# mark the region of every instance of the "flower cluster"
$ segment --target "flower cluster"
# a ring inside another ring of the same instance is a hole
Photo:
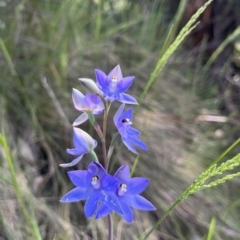
[[[113,176],[108,173],[108,167],[114,148],[115,139],[120,136],[125,146],[134,154],[138,154],[136,147],[145,150],[149,149],[143,141],[139,139],[141,132],[132,127],[133,110],[131,107],[124,112],[125,104],[137,104],[136,100],[125,92],[131,85],[134,79],[133,76],[123,78],[120,66],[118,65],[107,75],[99,69],[95,70],[96,80],[96,84],[93,80],[86,78],[79,78],[80,82],[90,91],[84,96],[78,89],[73,89],[72,96],[74,108],[82,113],[73,123],[73,138],[74,148],[66,150],[68,154],[75,156],[73,162],[60,164],[61,167],[70,167],[76,165],[82,158],[84,154],[90,154],[92,161],[89,165],[87,170],[81,170],[69,171],[68,175],[75,188],[70,191],[62,197],[61,202],[76,202],[82,200],[86,200],[84,210],[86,217],[91,218],[95,213],[95,218],[98,219],[107,216],[112,212],[116,212],[128,222],[132,222],[134,218],[132,208],[148,211],[155,210],[155,207],[146,199],[138,194],[143,192],[148,184],[148,179],[140,177],[130,178],[130,170],[128,166],[124,165],[119,168]],[[105,144],[107,120],[108,113],[112,102],[117,101],[122,103],[114,116],[113,121],[118,131],[114,136],[108,151]],[[96,131],[102,144],[104,168],[100,163],[94,150],[97,145],[97,141],[93,139],[90,135],[81,129],[76,127],[88,120],[88,119]],[[101,128],[97,123],[94,115],[98,115],[104,113],[103,127]]]
[[[84,208],[85,215],[89,218],[97,211],[96,215],[96,219],[103,217],[114,211],[119,214],[128,222],[133,222],[133,213],[130,207],[147,211],[156,209],[148,200],[138,194],[144,191],[148,184],[148,179],[139,177],[130,178],[130,171],[128,166],[126,165],[121,166],[117,171],[114,176],[109,175],[102,166],[102,165],[96,162],[91,162],[87,170],[77,170],[68,172],[69,178],[76,187],[65,195],[60,201],[63,202],[75,202],[87,199]]]

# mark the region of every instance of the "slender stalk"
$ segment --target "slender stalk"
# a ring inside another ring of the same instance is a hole
[[[107,157],[106,157],[107,155],[106,150],[105,137],[103,131],[102,132],[101,128],[95,120],[93,114],[91,118],[89,117],[90,122],[94,128],[98,135],[100,139],[102,144],[103,158],[105,169],[107,165]],[[105,120],[105,115],[106,109],[104,112],[104,118]],[[94,156],[93,155],[94,159],[98,157]],[[89,112],[89,116],[91,116],[90,114]],[[104,131],[106,131],[105,129]],[[106,133],[105,134],[106,136]]]
[[[206,170],[207,170],[212,167],[212,166],[216,164],[227,154],[236,146],[239,144],[240,144],[240,138],[238,138],[235,142],[222,153],[218,158],[214,160]]]
[[[104,134],[101,129],[99,125],[95,122],[94,127],[101,141],[102,145],[103,159],[104,167],[106,170],[107,172],[108,168],[108,163],[107,154],[106,147],[106,143],[105,139]],[[105,116],[105,112],[104,110],[104,114]]]
[[[130,173],[131,177],[132,177],[134,173],[136,168],[139,161],[139,156],[138,154],[134,161],[134,163],[131,170],[131,175]]]
[[[111,212],[108,216],[108,229],[109,231],[108,240],[113,240],[113,223],[112,214]]]
[[[103,137],[105,141],[106,133],[106,129],[107,121],[108,111],[108,107],[104,99],[103,99],[105,111],[104,109],[104,113],[103,126]]]
[[[109,166],[108,162],[106,146],[106,131],[107,121],[108,113],[110,108],[110,104],[108,107],[107,104],[103,96],[101,95],[98,96],[100,97],[104,104],[104,112],[103,127],[102,136],[99,138],[101,138],[102,148],[103,155],[104,167],[106,170],[107,172],[108,170],[108,164]]]
[[[110,104],[108,107],[105,101],[104,99],[104,105],[105,109],[104,111],[103,128],[103,134],[102,147],[104,162],[104,166],[107,172],[108,170],[109,162],[107,157],[106,142],[106,133],[107,121],[108,113],[110,108]],[[108,220],[108,240],[113,240],[113,222],[112,215],[111,213],[107,216]]]
[[[89,153],[94,160],[94,161],[99,162],[98,158],[94,150],[90,151]]]
[[[104,104],[104,108],[105,108],[104,112],[103,125],[103,132],[100,133],[101,129],[98,125],[97,130],[95,126],[95,130],[96,129],[98,133],[99,131],[99,136],[101,135],[100,139],[101,139],[102,144],[102,148],[104,164],[105,170],[108,171],[109,161],[108,161],[106,145],[106,135],[107,121],[108,113],[110,109],[111,103],[108,106],[105,100],[102,95],[99,95]],[[113,240],[113,222],[112,215],[111,213],[107,216],[108,220],[108,240]]]

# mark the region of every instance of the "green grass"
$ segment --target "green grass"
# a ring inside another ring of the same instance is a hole
[[[132,167],[131,175],[136,176],[143,176],[150,179],[149,188],[142,194],[155,204],[157,210],[151,213],[134,211],[136,220],[130,226],[114,215],[114,231],[117,239],[136,239],[140,236],[145,239],[190,239],[194,238],[209,239],[239,239],[239,180],[238,175],[239,167],[235,165],[233,171],[216,176],[195,188],[199,178],[216,164],[215,170],[232,160],[235,164],[239,152],[238,127],[239,106],[230,114],[221,110],[223,102],[230,101],[239,91],[236,85],[229,85],[224,93],[220,92],[215,80],[213,62],[217,62],[220,54],[228,44],[236,40],[239,33],[238,28],[223,39],[207,62],[204,62],[207,44],[206,38],[202,43],[196,55],[187,43],[199,21],[198,17],[204,10],[203,6],[188,22],[182,23],[185,15],[188,1],[182,0],[180,5],[174,11],[169,0],[139,1],[85,1],[81,0],[47,1],[27,0],[23,1],[6,1],[6,6],[1,9],[0,19],[5,25],[0,38],[0,130],[1,134],[0,161],[0,237],[8,239],[107,239],[107,221],[103,219],[98,221],[92,219],[88,221],[84,216],[82,203],[70,204],[60,204],[59,199],[73,187],[70,183],[65,170],[59,168],[59,164],[69,162],[72,158],[66,154],[65,149],[72,146],[72,140],[70,124],[79,114],[72,106],[71,87],[84,91],[78,80],[80,76],[94,79],[94,68],[107,72],[120,63],[124,76],[135,75],[135,80],[129,91],[142,105],[135,111],[134,124],[142,133],[142,138],[149,147],[149,152],[142,152],[137,158],[121,145],[118,138],[110,170],[112,174],[119,165],[126,163]],[[216,115],[229,117],[226,123],[218,122],[200,121],[198,116]],[[116,132],[113,124],[109,118],[109,139]],[[85,168],[90,161],[86,156],[77,167]],[[231,57],[219,71],[224,74],[231,63]],[[110,119],[118,108],[115,104],[110,112]],[[82,127],[87,131],[92,131],[90,125],[86,123]],[[101,162],[101,149],[98,145],[97,153]],[[212,188],[213,184],[221,183],[226,180],[231,180]],[[229,231],[233,232],[233,237],[229,236]],[[101,122],[102,118],[98,116],[97,121]],[[207,188],[202,191],[195,193],[202,188]],[[98,136],[93,137],[99,141]]]

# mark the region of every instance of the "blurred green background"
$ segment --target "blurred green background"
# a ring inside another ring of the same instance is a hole
[[[107,239],[107,221],[103,219],[97,221],[93,219],[87,220],[84,215],[82,202],[71,204],[60,204],[59,199],[73,187],[66,174],[68,170],[59,168],[59,164],[71,161],[72,157],[66,154],[65,149],[72,146],[72,131],[70,123],[80,114],[73,108],[70,89],[75,88],[85,92],[77,79],[82,76],[95,79],[94,69],[98,68],[107,73],[119,63],[124,76],[135,75],[135,81],[128,92],[138,100],[158,60],[174,40],[181,29],[206,0],[82,0],[0,0],[0,130],[8,142],[4,149],[0,147],[0,239],[37,239],[30,226],[40,233],[39,239]],[[142,131],[142,138],[149,147],[149,152],[141,152],[134,175],[150,178],[150,185],[143,195],[157,206],[157,211],[151,213],[136,211],[134,224],[128,224],[115,215],[114,233],[117,239],[135,239],[152,226],[204,169],[240,136],[240,29],[240,0],[215,0],[200,17],[198,25],[169,59],[167,64],[156,78],[134,115],[134,127]],[[191,196],[181,203],[150,236],[149,239],[208,239],[240,239],[240,180],[236,178],[229,182]],[[133,165],[136,156],[119,144],[115,152],[111,167],[111,174],[122,164]],[[116,130],[111,119],[120,103],[115,103],[108,122],[108,143]],[[86,156],[77,167],[81,169],[89,165],[90,159]],[[91,127],[86,122],[82,127],[98,140]],[[239,152],[239,145],[227,155],[227,160]],[[216,220],[212,233],[209,233],[211,219]],[[96,151],[101,156],[100,143]],[[103,120],[98,116],[99,123]]]

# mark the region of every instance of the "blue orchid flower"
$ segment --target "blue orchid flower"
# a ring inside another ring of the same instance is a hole
[[[137,104],[137,101],[131,96],[125,93],[131,85],[135,77],[131,76],[123,78],[120,66],[118,64],[107,76],[103,71],[96,69],[95,72],[98,87],[111,102],[117,100],[123,103],[132,104]]]
[[[112,210],[120,214],[123,213],[118,199],[114,192],[118,186],[119,182],[116,178],[106,173],[102,165],[96,162],[91,162],[87,170],[81,170],[69,171],[68,175],[71,181],[76,187],[70,191],[65,195],[64,195],[60,201],[65,203],[74,202],[87,199],[87,200],[84,206],[84,212],[87,218],[89,218],[94,214],[97,209],[99,201],[105,204]]]
[[[119,200],[123,213],[119,214],[129,223],[133,221],[134,217],[133,212],[131,208],[134,208],[140,210],[147,211],[151,211],[156,209],[148,200],[141,196],[139,194],[144,191],[148,184],[148,179],[139,177],[130,178],[130,170],[128,166],[126,165],[122,165],[117,171],[114,176],[119,180],[119,184],[117,189],[115,193]],[[112,210],[108,205],[103,202],[99,208],[96,215],[96,219],[98,219],[107,216],[110,212],[111,214]]]
[[[73,141],[75,148],[66,150],[68,154],[76,156],[79,156],[72,161],[72,162],[65,164],[60,164],[61,167],[70,167],[75,165],[82,159],[83,155],[92,151],[97,145],[97,141],[92,138],[89,134],[82,130],[78,128],[73,127]]]
[[[75,109],[76,109],[79,111],[84,112],[74,121],[73,126],[77,126],[88,120],[89,116],[88,115],[89,112],[92,112],[92,114],[97,115],[102,113],[104,109],[104,105],[100,98],[100,97],[95,94],[87,93],[85,97],[81,92],[76,89],[73,88],[72,95],[72,97]]]
[[[134,145],[144,150],[148,150],[148,148],[146,144],[141,140],[137,137],[141,134],[141,132],[131,127],[132,123],[132,121],[133,109],[131,108],[127,110],[123,113],[123,112],[125,105],[126,104],[122,104],[119,108],[114,117],[114,123],[117,128],[119,133],[120,133],[122,140],[126,147],[131,151],[136,154],[138,154],[134,146]]]

